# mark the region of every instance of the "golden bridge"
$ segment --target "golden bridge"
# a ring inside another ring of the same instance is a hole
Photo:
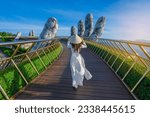
[[[81,52],[85,61],[86,66],[93,76],[93,77],[90,81],[84,80],[84,87],[79,87],[77,91],[72,91],[71,80],[71,75],[69,59],[70,59],[70,50],[66,47],[67,39],[66,37],[59,37],[53,40],[38,40],[35,38],[26,37],[22,37],[23,41],[14,42],[10,42],[0,43],[0,50],[8,55],[0,59],[0,99],[9,99],[26,100],[30,99],[32,100],[36,99],[57,100],[72,100],[76,99],[83,100],[109,100],[107,99],[116,100],[122,100],[145,99],[150,99],[150,43],[146,43],[133,41],[129,41],[104,39],[99,39],[95,42],[88,39],[84,39],[89,47],[86,49],[82,49]],[[37,44],[39,48],[32,49]]]

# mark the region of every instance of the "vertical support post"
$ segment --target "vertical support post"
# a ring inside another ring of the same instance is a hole
[[[128,75],[132,68],[133,68],[137,61],[137,58],[136,59],[127,72],[127,71],[123,78],[121,79],[124,80],[126,77]],[[133,50],[133,48],[127,43],[128,46],[135,54],[136,55],[136,52]],[[136,56],[137,57],[137,56]]]
[[[109,42],[107,41],[110,47],[111,53],[112,51],[111,55],[112,54],[108,60],[107,63],[109,63],[109,62],[112,58],[114,55],[112,53],[114,53],[118,55],[116,51],[113,46],[115,46],[111,44],[113,43],[110,41]]]
[[[128,74],[134,66],[136,64],[136,60],[131,66],[124,76],[123,76],[122,80],[124,80]]]
[[[20,43],[18,46],[17,44],[17,47],[13,53],[12,54],[5,66],[6,68],[10,63],[11,59],[15,56],[19,49],[21,45]]]
[[[104,58],[104,59],[107,63],[106,59],[110,53],[109,50],[110,50],[109,45],[106,44],[108,44],[107,41],[104,40],[108,49],[107,50],[107,54]]]
[[[37,51],[34,53],[36,53],[41,62],[45,68],[46,70],[47,68],[45,64],[41,58]]]
[[[4,90],[0,84],[0,90],[4,97],[8,100],[9,100],[9,98],[7,94]]]
[[[132,59],[134,62],[134,60],[130,54],[122,44],[120,41],[119,43],[121,46],[125,51]],[[116,73],[117,73],[127,58],[127,56],[125,56],[125,58],[120,65],[116,71]]]
[[[49,57],[48,57],[43,48],[42,49],[42,50],[48,61],[50,61]]]
[[[40,74],[35,66],[32,62],[28,55],[26,53],[26,56],[32,66],[39,76],[39,74]]]
[[[102,59],[103,57],[107,52],[106,43],[105,45],[104,40],[102,43],[104,47],[104,51],[101,57]]]
[[[102,41],[101,40],[101,45],[102,49],[101,50],[100,55],[102,58],[102,56],[104,52],[104,45]]]
[[[49,49],[47,48],[49,47],[46,48],[50,54],[50,58],[52,58],[53,60],[53,56],[51,56],[51,53]]]
[[[119,55],[117,51],[117,49],[115,49],[116,54],[117,54],[117,56],[111,66],[111,69],[119,57]],[[114,46],[114,48],[116,47],[114,45],[111,41],[112,46]]]
[[[109,51],[110,51],[106,57],[104,58],[107,63],[109,63],[109,60],[112,58],[113,54],[112,55],[113,51],[113,50],[109,42],[106,40],[106,42],[108,45]],[[109,54],[111,54],[111,55],[107,61],[106,60],[106,59]]]
[[[142,81],[146,75],[150,70],[150,69],[147,64],[143,61],[147,69],[140,79],[139,80],[132,89],[131,92],[133,92]],[[148,53],[146,52],[144,48],[139,45],[140,48],[144,53],[149,60],[150,58],[150,57]],[[141,59],[141,58],[140,57],[140,59]]]
[[[28,82],[20,70],[12,58],[11,60],[12,62],[19,73],[25,82],[27,85],[28,83]]]
[[[146,50],[141,46],[139,45],[140,48],[144,53],[149,60],[150,60],[150,56]]]
[[[52,55],[54,56],[54,60],[56,56],[55,51],[56,48],[55,47],[56,45],[55,44],[51,46],[52,50]]]
[[[135,85],[132,89],[131,92],[133,92],[141,82],[149,71],[149,69],[146,70],[146,71],[140,79]]]

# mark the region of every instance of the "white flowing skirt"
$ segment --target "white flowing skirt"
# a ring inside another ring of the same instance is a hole
[[[82,54],[76,53],[72,53],[71,59],[70,62],[71,71],[72,79],[72,86],[77,88],[79,86],[83,86],[83,83],[84,77],[88,80],[92,78],[92,76],[88,70],[86,69],[84,60],[82,56],[80,55]]]

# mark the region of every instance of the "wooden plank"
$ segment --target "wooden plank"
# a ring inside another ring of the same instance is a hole
[[[90,81],[84,80],[84,85],[83,87],[79,87],[77,91],[72,90],[71,81],[72,83],[70,67],[69,63],[70,59],[70,50],[65,47],[67,46],[64,46],[64,51],[60,58],[51,66],[47,69],[47,71],[35,80],[28,85],[21,93],[16,96],[16,99],[20,100],[21,99],[30,99],[35,100],[33,99],[58,100],[76,99],[93,100],[108,99],[108,100],[112,99],[113,100],[125,100],[134,99],[131,95],[115,74],[112,71],[99,57],[95,55],[88,49],[82,49],[81,53],[85,61],[86,66],[93,76],[93,77]]]

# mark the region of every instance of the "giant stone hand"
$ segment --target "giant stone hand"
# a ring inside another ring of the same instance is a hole
[[[84,37],[89,37],[91,35],[93,28],[93,15],[89,13],[89,14],[86,15],[85,22],[85,28]]]
[[[100,38],[104,30],[105,22],[106,22],[106,18],[102,16],[102,17],[99,18],[96,23],[92,34],[91,34],[90,38],[94,38],[92,39],[96,38]]]
[[[58,23],[56,18],[52,17],[48,19],[40,35],[39,39],[51,39],[55,37],[58,29]]]
[[[71,36],[76,35],[77,34],[75,26],[72,26],[71,29]]]
[[[78,35],[82,37],[84,34],[85,29],[83,20],[80,20],[78,23]]]

